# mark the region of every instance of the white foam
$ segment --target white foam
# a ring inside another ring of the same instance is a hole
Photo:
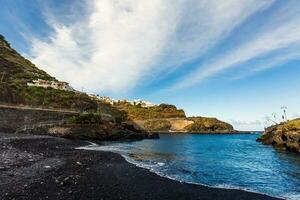
[[[95,143],[90,142],[89,141],[90,145],[79,147],[75,148],[75,149],[82,150],[94,150],[91,148],[96,147],[100,146],[99,145]]]
[[[282,196],[284,199],[291,200],[299,200],[300,198],[300,194],[297,194],[289,193],[287,194],[286,194]]]

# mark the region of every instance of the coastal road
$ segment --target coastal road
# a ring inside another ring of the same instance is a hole
[[[73,113],[75,114],[80,112],[69,110],[57,109],[53,109],[39,108],[35,107],[23,106],[10,105],[0,104],[0,109],[3,108],[17,109],[24,110],[28,110],[43,111],[54,112],[69,113]]]

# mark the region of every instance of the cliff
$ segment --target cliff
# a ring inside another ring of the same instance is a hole
[[[234,133],[236,132],[231,125],[225,122],[219,120],[215,118],[197,117],[187,117],[183,118],[171,118],[157,119],[137,120],[133,120],[133,122],[136,126],[141,127],[146,130],[148,131],[155,132],[168,132],[189,133],[195,133],[199,134],[204,133],[210,133],[214,134],[221,133]]]
[[[97,103],[93,101],[85,94],[72,91],[66,91],[48,88],[32,87],[28,87],[27,84],[35,80],[40,79],[51,81],[57,81],[56,79],[37,67],[14,50],[1,34],[0,37],[0,102],[7,104],[16,104],[29,105],[35,107],[60,108],[76,110],[97,110]]]
[[[269,127],[265,130],[264,134],[259,138],[256,140],[268,145],[272,145],[280,149],[286,150],[288,151],[300,153],[300,118],[292,120]]]
[[[128,116],[128,120],[144,120],[149,119],[170,118],[176,118],[176,117],[180,118],[185,117],[185,112],[181,109],[177,109],[177,107],[173,105],[165,104],[161,104],[157,106],[147,107],[143,107],[140,105],[132,105],[129,103],[124,102],[120,102],[113,105],[119,110],[121,110],[126,112]]]

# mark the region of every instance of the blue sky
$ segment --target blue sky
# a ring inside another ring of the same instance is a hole
[[[166,0],[50,0],[0,0],[0,31],[15,48],[41,68],[59,79],[67,81],[76,89],[116,98],[143,99],[158,103],[165,102],[174,104],[184,109],[189,116],[213,116],[232,123],[236,129],[247,130],[259,130],[265,126],[265,118],[273,113],[282,114],[280,106],[288,106],[288,117],[293,118],[300,116],[300,77],[300,2],[296,0],[214,0],[180,0],[176,1]]]

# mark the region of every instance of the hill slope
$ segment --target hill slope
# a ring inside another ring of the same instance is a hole
[[[161,104],[157,106],[149,107],[143,107],[140,105],[133,105],[129,103],[123,102],[119,103],[114,104],[114,107],[124,111],[128,114],[128,119],[131,120],[144,120],[149,119],[166,118],[185,117],[185,112],[181,109],[177,109],[176,106],[167,104]]]
[[[0,102],[11,104],[21,104],[35,106],[41,106],[49,108],[58,108],[80,110],[95,110],[97,107],[97,103],[93,101],[85,94],[69,91],[65,91],[48,88],[47,89],[38,87],[29,87],[26,85],[34,80],[40,79],[52,81],[57,81],[56,79],[48,74],[44,71],[39,69],[31,62],[23,57],[11,47],[1,34],[0,37]]]

